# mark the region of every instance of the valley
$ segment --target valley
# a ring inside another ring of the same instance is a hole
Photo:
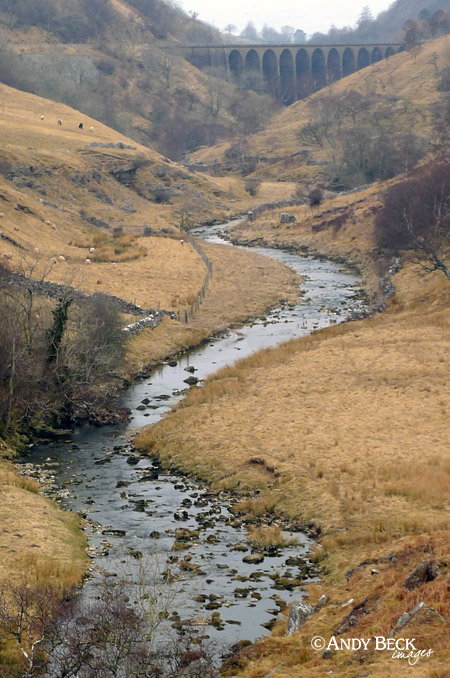
[[[0,3],[0,49],[4,57],[0,105],[0,676],[137,676],[261,678],[389,677],[448,678],[449,648],[450,331],[449,21],[445,7],[413,14],[403,34],[388,33],[383,12],[371,27],[386,42],[401,45],[401,51],[284,106],[263,77],[261,87],[197,67],[180,56],[180,44],[242,44],[166,2],[61,2],[51,19],[27,13],[27,0],[9,10]],[[413,642],[427,657],[394,659],[392,651],[375,648],[375,637]],[[357,638],[371,639],[364,651],[345,648]],[[397,24],[405,4],[398,0],[389,11]],[[34,620],[26,629],[18,623],[17,609]]]

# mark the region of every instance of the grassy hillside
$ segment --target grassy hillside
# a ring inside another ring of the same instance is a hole
[[[200,44],[222,41],[216,30],[184,13],[181,9],[162,0],[151,2],[115,0],[97,1],[77,0],[73,3],[43,0],[37,5],[30,0],[0,3],[0,51],[2,58],[2,72],[0,80],[6,84],[70,105],[99,120],[137,141],[177,160],[182,158],[200,145],[212,144],[231,135],[239,120],[232,112],[233,102],[239,94],[236,87],[211,73],[202,72],[167,49],[178,42]],[[252,94],[259,103],[258,108],[272,114],[275,103],[270,98]]]
[[[183,210],[190,210],[195,221],[221,217],[226,213],[213,194],[215,187],[202,178],[193,175],[155,153],[137,145],[112,130],[72,109],[3,86],[1,90],[2,109],[0,119],[2,142],[0,184],[2,215],[1,230],[10,240],[2,239],[2,250],[14,268],[25,267],[35,247],[39,247],[43,268],[49,266],[53,257],[59,259],[48,274],[49,279],[69,283],[88,291],[108,291],[148,307],[161,303],[162,307],[177,306],[173,298],[182,288],[186,296],[196,294],[203,278],[203,269],[191,247],[181,248],[178,241],[169,238],[143,237],[144,226],[149,225],[157,234],[164,228],[170,232],[178,230]],[[133,148],[116,147],[117,142]],[[80,121],[84,122],[84,129],[77,129]],[[89,254],[90,247],[95,247],[95,253]],[[123,235],[113,231],[123,228]],[[93,262],[86,267],[86,257]],[[125,169],[125,178],[119,173]]]
[[[69,284],[88,292],[109,292],[147,308],[183,309],[193,300],[202,286],[205,273],[204,264],[188,243],[180,247],[179,230],[182,222],[191,226],[207,220],[225,220],[231,203],[246,205],[245,193],[191,172],[118,134],[112,130],[70,108],[3,86],[1,92],[0,130],[2,135],[0,178],[1,230],[4,236],[0,241],[3,260],[16,270],[26,270],[35,265],[34,277],[46,271],[46,279]],[[251,300],[235,304],[239,317],[248,310],[252,313]],[[276,301],[267,281],[262,281],[268,291],[267,306]],[[220,265],[223,248],[217,248],[212,258]],[[143,237],[145,226],[150,226],[155,236]],[[282,267],[278,267],[282,280],[287,280]],[[283,281],[276,294],[282,294]],[[77,127],[80,121],[84,124],[83,130]],[[118,227],[123,233],[113,233]]]

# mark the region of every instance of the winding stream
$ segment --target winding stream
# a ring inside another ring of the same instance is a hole
[[[286,305],[269,313],[265,317],[182,355],[174,361],[155,370],[150,377],[132,386],[123,394],[120,404],[133,410],[131,423],[100,428],[85,425],[63,440],[34,446],[23,463],[23,472],[37,472],[47,480],[47,492],[58,499],[64,508],[86,515],[90,554],[96,568],[134,579],[142,565],[149,571],[148,562],[169,561],[169,567],[181,561],[193,564],[194,576],[190,575],[182,582],[183,594],[174,605],[181,620],[194,619],[203,633],[230,644],[243,639],[253,641],[268,631],[282,604],[301,597],[299,586],[287,590],[276,581],[281,577],[291,580],[315,576],[307,557],[310,541],[303,533],[295,533],[295,545],[265,553],[264,561],[255,564],[243,562],[251,549],[245,550],[246,528],[233,516],[229,497],[212,494],[194,479],[163,471],[156,460],[134,454],[129,441],[133,428],[155,423],[182,398],[188,387],[184,381],[193,369],[196,378],[203,379],[218,369],[254,352],[348,319],[356,312],[363,310],[359,277],[340,264],[267,248],[251,248],[256,252],[279,260],[291,267],[303,278],[302,297],[297,305]],[[207,241],[225,243],[221,235],[227,225],[198,230],[194,233]],[[176,530],[182,528],[194,531],[180,551],[172,551]],[[219,623],[206,625],[213,611],[220,614]]]

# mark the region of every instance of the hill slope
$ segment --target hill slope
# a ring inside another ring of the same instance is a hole
[[[263,131],[241,140],[241,153],[252,159],[257,169],[248,177],[283,181],[297,181],[304,187],[320,183],[325,186],[332,184],[336,176],[349,187],[371,182],[369,176],[347,177],[350,161],[359,162],[354,140],[359,137],[369,149],[379,139],[392,139],[386,146],[391,147],[406,135],[413,135],[421,153],[426,152],[433,139],[433,117],[435,106],[444,101],[446,93],[439,90],[442,72],[448,67],[449,37],[442,37],[423,46],[413,53],[404,52],[353,74],[306,99],[295,103],[276,116]],[[227,165],[235,152],[231,144],[227,143],[211,148],[201,149],[191,156],[193,161],[209,163],[215,158]],[[321,136],[317,139],[311,135],[300,138],[301,129],[313,123]],[[238,172],[242,169],[235,164],[232,171]]]
[[[220,34],[214,29],[185,14],[182,10],[162,0],[150,2],[116,0],[98,1],[77,0],[73,3],[43,0],[37,5],[29,0],[18,0],[17,3],[0,3],[0,50],[2,57],[1,81],[11,86],[68,104],[101,121],[141,143],[154,148],[177,160],[200,145],[213,143],[230,135],[237,121],[231,110],[238,89],[212,73],[203,73],[181,58],[168,53],[166,48],[178,41],[199,44],[220,41]],[[269,116],[275,102],[254,94],[254,96]]]
[[[0,244],[3,260],[16,271],[34,268],[33,277],[45,273],[48,280],[70,284],[87,292],[109,292],[145,308],[185,309],[201,289],[205,274],[203,262],[189,245],[180,248],[180,229],[207,221],[226,220],[232,195],[211,179],[189,171],[73,109],[2,85],[1,91],[0,131],[3,143],[0,158],[0,191],[1,227]],[[258,311],[275,302],[279,292],[267,282],[268,296]],[[235,304],[239,319],[251,306],[251,299],[241,304],[236,297]],[[222,249],[217,247],[213,257],[220,261]]]

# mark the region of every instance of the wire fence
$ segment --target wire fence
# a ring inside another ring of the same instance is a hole
[[[176,315],[177,320],[186,324],[192,319],[194,315],[199,309],[203,301],[209,286],[210,280],[213,275],[213,269],[212,264],[201,246],[198,242],[190,233],[186,233],[185,236],[186,240],[194,249],[202,259],[207,269],[203,284],[201,289],[192,303],[186,308],[178,310]]]

